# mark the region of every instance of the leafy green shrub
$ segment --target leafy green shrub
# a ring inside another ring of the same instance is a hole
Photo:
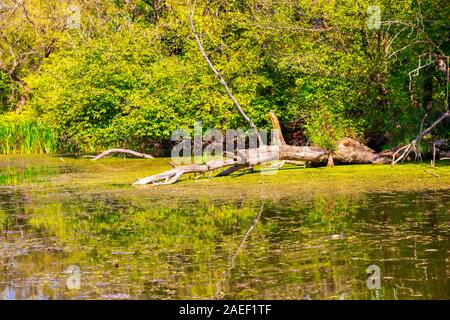
[[[337,148],[337,141],[345,137],[350,137],[358,139],[360,135],[358,132],[358,125],[342,116],[337,113],[334,113],[325,109],[320,110],[314,110],[305,121],[305,128],[307,136],[312,143],[329,151],[333,151]]]

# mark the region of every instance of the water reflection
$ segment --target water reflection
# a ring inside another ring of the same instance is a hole
[[[40,156],[6,157],[0,155],[0,186],[14,185],[25,182],[29,183],[32,182],[47,182],[49,177],[59,174],[73,172],[77,169],[65,164],[65,160],[62,158],[53,158]]]
[[[307,200],[301,200],[294,195],[279,200],[263,199],[231,201],[222,203],[205,200],[186,201],[164,205],[118,193],[65,191],[61,195],[37,194],[29,188],[2,186],[0,192],[0,298],[5,299],[166,299],[192,298],[259,299],[450,299],[450,231],[449,190],[420,192],[362,193],[355,195],[317,195]],[[380,266],[381,285],[378,291],[367,289],[368,265]]]

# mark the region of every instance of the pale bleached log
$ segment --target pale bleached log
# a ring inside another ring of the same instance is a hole
[[[94,161],[98,160],[102,158],[110,155],[116,153],[128,154],[137,157],[143,158],[150,159],[148,158],[153,158],[153,156],[146,154],[138,152],[132,150],[124,149],[110,149],[103,152],[99,155],[92,159]]]

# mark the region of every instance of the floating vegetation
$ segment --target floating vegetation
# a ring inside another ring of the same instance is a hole
[[[428,164],[406,164],[398,167],[362,165],[327,168],[285,168],[270,176],[256,174],[190,181],[159,188],[134,188],[120,182],[142,174],[156,172],[167,165],[163,159],[142,160],[113,158],[99,162],[68,157],[63,158],[46,155],[20,156],[0,156],[0,268],[0,299],[306,299],[450,299],[449,280],[450,227],[449,192],[450,167],[438,162],[435,170],[440,176],[439,180],[423,172]],[[368,274],[365,270],[372,265],[380,266],[381,288],[377,291],[367,287]]]

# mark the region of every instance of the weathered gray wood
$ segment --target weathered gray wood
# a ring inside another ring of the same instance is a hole
[[[291,146],[286,144],[280,129],[279,120],[272,111],[269,116],[275,131],[274,140],[277,145],[265,145],[255,148],[243,150],[239,150],[239,156],[237,160],[235,157],[228,159],[216,159],[203,164],[193,164],[177,166],[171,164],[174,168],[168,171],[137,180],[133,185],[143,185],[152,183],[154,185],[165,185],[175,183],[183,174],[190,173],[198,173],[202,174],[223,168],[229,167],[216,176],[226,176],[240,169],[251,167],[273,161],[294,161],[324,163],[328,162],[329,152],[318,147],[310,146]],[[341,163],[389,163],[388,157],[374,152],[373,150],[355,140],[348,138],[344,138],[338,142],[337,149],[332,155],[334,161]]]
[[[136,157],[145,158],[150,159],[148,158],[153,158],[153,156],[146,154],[138,152],[132,150],[124,149],[110,149],[105,151],[91,160],[95,161],[98,160],[102,158],[110,155],[115,153],[119,153],[132,155]]]
[[[424,135],[428,134],[429,132],[441,122],[447,118],[450,117],[450,110],[448,111],[447,111],[427,128],[419,133],[419,135],[408,144],[402,147],[395,152],[392,158],[392,165],[394,165],[400,161],[403,161],[408,155],[411,151],[413,151],[417,153],[416,149],[416,145]],[[399,155],[397,158],[397,154]]]

